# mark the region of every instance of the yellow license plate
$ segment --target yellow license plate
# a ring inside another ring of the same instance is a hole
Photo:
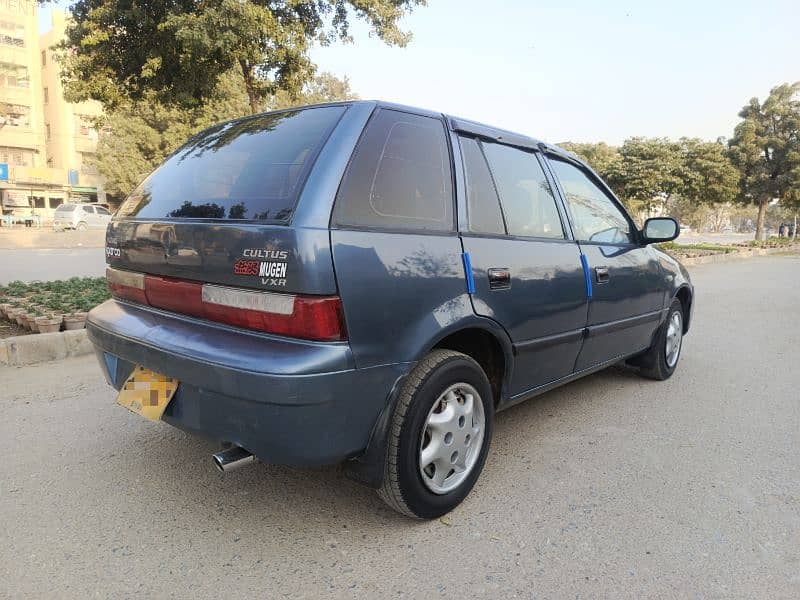
[[[117,403],[146,418],[155,421],[160,419],[179,385],[179,381],[137,365],[132,373],[126,381],[119,393]]]

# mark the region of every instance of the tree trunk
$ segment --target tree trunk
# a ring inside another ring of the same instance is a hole
[[[240,66],[251,111],[251,114],[257,114],[259,111],[259,104],[257,94],[255,88],[255,82],[252,68],[243,60],[240,61]]]
[[[793,236],[792,238],[793,242],[795,242],[797,238],[797,214],[796,212],[794,216],[794,221]]]
[[[767,209],[769,203],[768,199],[763,199],[759,201],[759,207],[757,221],[756,226],[755,239],[760,241],[764,239],[764,227]]]

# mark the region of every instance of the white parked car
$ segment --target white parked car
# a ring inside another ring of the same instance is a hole
[[[90,228],[100,228],[105,229],[111,218],[111,214],[105,207],[93,204],[77,203],[65,203],[56,208],[54,215],[53,225],[54,229],[69,229],[84,230]]]

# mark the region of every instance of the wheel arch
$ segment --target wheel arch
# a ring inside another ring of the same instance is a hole
[[[426,354],[435,349],[448,349],[462,352],[477,361],[486,372],[487,367],[494,373],[487,373],[494,396],[494,403],[496,408],[508,388],[513,364],[513,349],[510,338],[503,328],[491,319],[476,317],[459,321],[443,329],[420,350],[413,363],[409,363],[409,372]],[[366,448],[362,454],[345,463],[345,471],[348,477],[370,487],[379,488],[382,484],[384,476],[384,463],[387,450],[388,432],[397,400],[405,381],[407,374],[397,379],[388,395],[385,405],[374,425]],[[480,342],[491,343],[491,354],[482,353],[480,349]]]
[[[690,321],[692,313],[693,293],[688,284],[684,284],[677,289],[673,295],[673,299],[678,299],[683,307],[683,333],[685,334],[689,331]]]
[[[435,349],[446,349],[460,352],[472,358],[479,364],[486,374],[492,388],[495,409],[501,402],[509,384],[513,362],[513,349],[510,340],[504,330],[500,332],[491,329],[481,324],[473,323],[451,331],[445,332],[429,347],[425,351],[422,356]]]

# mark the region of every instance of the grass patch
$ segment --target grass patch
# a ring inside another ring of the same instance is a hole
[[[681,254],[697,253],[698,252],[705,254],[726,254],[738,251],[740,248],[736,246],[706,243],[678,244],[674,242],[658,243],[658,247],[666,251]]]
[[[766,240],[753,240],[743,243],[743,246],[751,248],[777,248],[791,246],[798,242],[790,238],[781,238],[773,236]]]
[[[25,308],[34,315],[38,316],[53,313],[64,314],[78,312],[87,312],[97,305],[110,298],[105,277],[88,277],[82,278],[74,277],[66,280],[27,283],[20,281],[15,281],[0,287],[0,303],[6,303],[14,307]]]

